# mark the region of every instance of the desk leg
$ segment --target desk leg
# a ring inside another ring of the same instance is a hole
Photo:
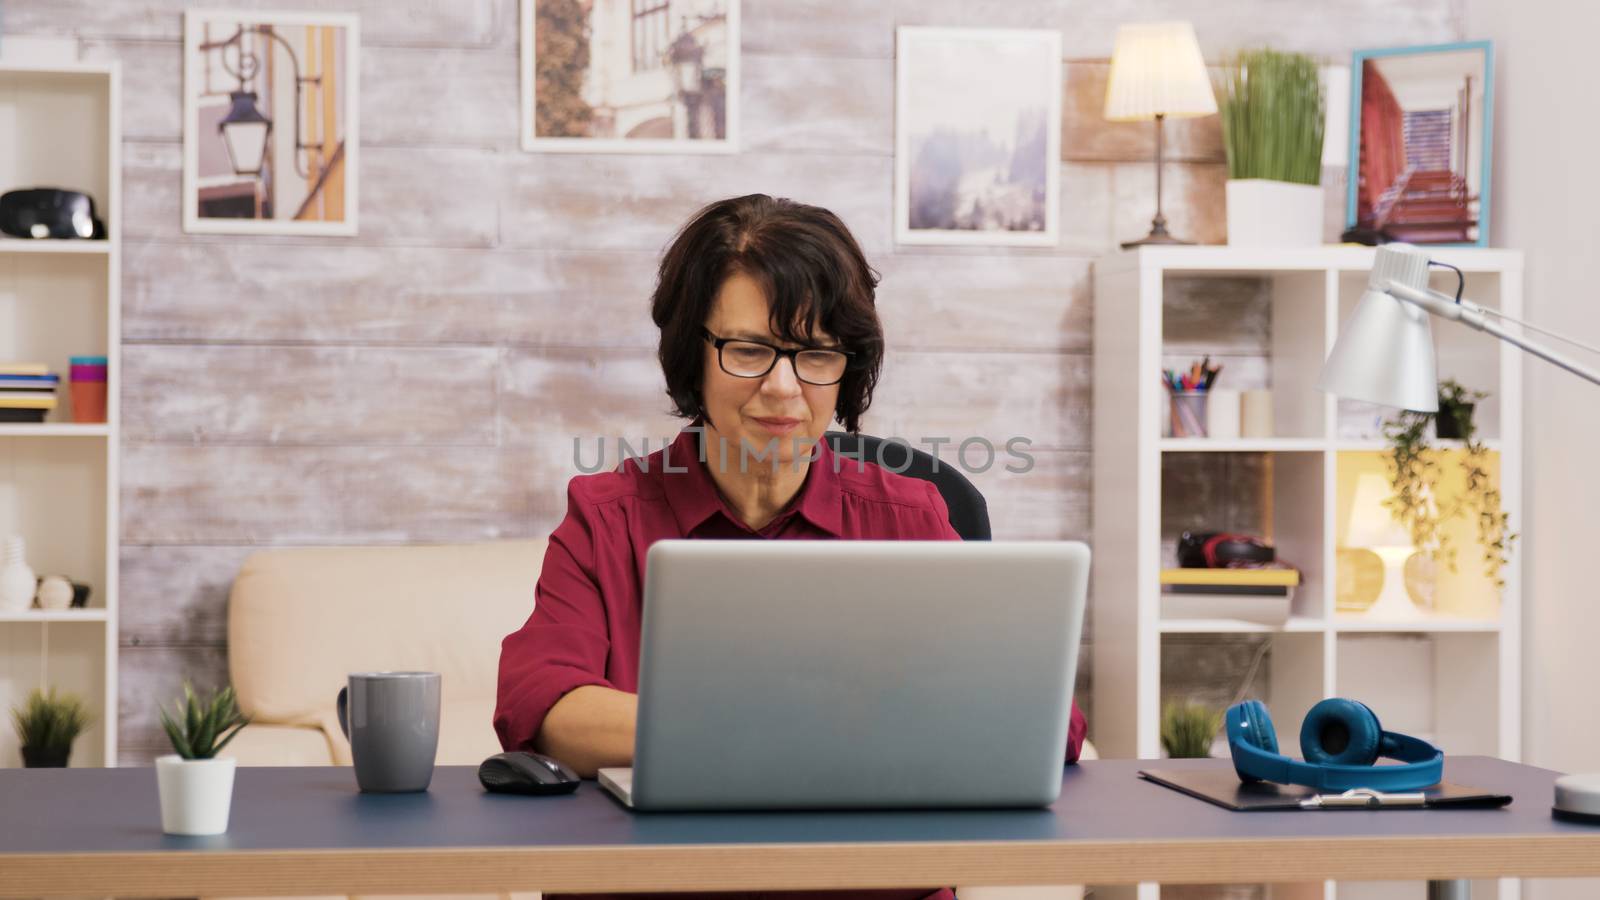
[[[1432,880],[1428,882],[1427,900],[1470,900],[1471,894],[1471,881],[1464,879],[1454,880]]]

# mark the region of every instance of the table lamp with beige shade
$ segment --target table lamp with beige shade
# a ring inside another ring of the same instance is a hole
[[[1364,472],[1358,476],[1344,543],[1345,547],[1369,549],[1382,560],[1384,568],[1382,589],[1364,615],[1369,618],[1387,620],[1415,620],[1425,615],[1412,601],[1406,587],[1404,570],[1407,559],[1415,552],[1410,535],[1384,503],[1391,493],[1390,486],[1382,476],[1374,472]]]
[[[1186,22],[1163,22],[1121,25],[1116,36],[1103,117],[1112,122],[1155,121],[1156,130],[1156,211],[1149,236],[1120,245],[1125,248],[1151,244],[1190,244],[1169,234],[1162,208],[1163,121],[1169,117],[1188,118],[1215,114],[1218,109],[1215,96],[1192,26]]]

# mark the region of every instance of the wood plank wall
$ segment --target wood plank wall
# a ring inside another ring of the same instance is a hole
[[[516,0],[350,0],[316,5],[363,16],[361,235],[350,239],[198,237],[180,232],[181,0],[9,0],[4,9],[7,34],[73,36],[87,59],[120,59],[124,70],[125,202],[121,684],[121,762],[146,763],[162,746],[152,704],[173,695],[185,674],[206,685],[226,678],[225,598],[233,573],[250,550],[266,545],[465,541],[546,534],[562,516],[573,434],[671,434],[646,309],[659,251],[686,217],[709,200],[758,190],[830,207],[849,224],[884,277],[878,300],[893,351],[867,429],[878,434],[1031,437],[1037,468],[1023,477],[994,472],[976,478],[989,499],[997,538],[1086,538],[1090,523],[1090,268],[1093,258],[1144,232],[1155,203],[1150,126],[1105,124],[1100,115],[1114,28],[1126,21],[1190,18],[1209,60],[1262,43],[1345,61],[1353,48],[1461,39],[1462,0],[1335,0],[1331,3],[1023,0],[746,0],[744,7],[744,152],[730,158],[688,156],[528,155],[518,149],[518,45]],[[1050,249],[895,248],[892,239],[893,59],[896,24],[1057,28],[1063,34],[1062,241]],[[1224,240],[1223,159],[1215,117],[1170,126],[1166,207],[1175,233],[1208,243]],[[1217,660],[1248,658],[1226,643]],[[1220,663],[1195,662],[1209,682]]]

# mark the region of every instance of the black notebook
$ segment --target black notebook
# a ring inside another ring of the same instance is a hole
[[[1270,784],[1264,782],[1242,783],[1232,769],[1207,768],[1203,769],[1153,769],[1139,771],[1142,778],[1225,808],[1238,811],[1302,810],[1301,802],[1320,793],[1309,787]],[[1512,802],[1511,796],[1458,785],[1446,781],[1420,791],[1425,795],[1424,806],[1383,806],[1384,809],[1455,808],[1499,808]]]

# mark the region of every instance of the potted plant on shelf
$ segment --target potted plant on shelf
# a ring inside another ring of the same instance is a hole
[[[1489,397],[1487,392],[1470,390],[1452,379],[1445,379],[1438,384],[1438,412],[1435,418],[1435,433],[1440,440],[1449,439],[1464,440],[1471,436],[1475,430],[1473,418],[1476,403]]]
[[[1212,744],[1223,723],[1222,712],[1204,704],[1191,702],[1169,703],[1163,710],[1160,739],[1170,758],[1204,758],[1209,756]]]
[[[12,708],[13,720],[18,737],[24,766],[30,768],[67,767],[74,739],[91,723],[91,717],[80,698],[71,694],[58,695],[53,687],[47,692],[37,688],[30,694],[24,706]]]
[[[1226,67],[1219,105],[1228,169],[1226,188],[1228,244],[1248,246],[1320,246],[1325,205],[1320,180],[1325,120],[1323,92],[1318,64],[1308,55],[1262,49],[1240,53]]]
[[[250,720],[239,712],[231,685],[207,697],[197,696],[188,682],[184,683],[184,697],[178,705],[176,719],[169,717],[165,709],[160,710],[161,722],[176,752],[156,760],[163,832],[168,834],[187,835],[212,835],[227,831],[236,762],[233,758],[217,759],[217,755]]]

